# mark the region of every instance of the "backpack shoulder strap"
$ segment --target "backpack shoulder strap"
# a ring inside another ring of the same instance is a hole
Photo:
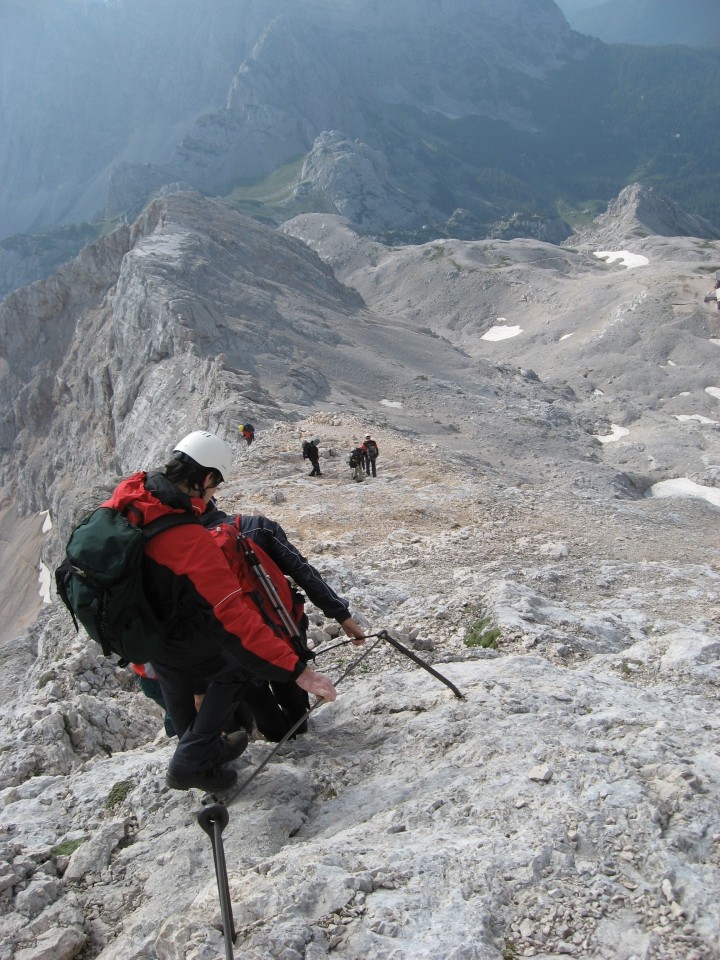
[[[178,514],[171,513],[158,518],[140,528],[146,540],[150,540],[160,533],[172,527],[188,524],[194,524],[199,525],[199,521],[195,516],[188,513]]]

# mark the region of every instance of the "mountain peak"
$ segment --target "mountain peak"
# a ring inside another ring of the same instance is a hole
[[[720,231],[702,217],[686,213],[672,199],[653,188],[639,183],[633,183],[623,189],[617,197],[611,201],[605,212],[595,219],[589,227],[574,234],[567,244],[574,245],[581,243],[618,244],[628,239],[651,235],[671,237],[676,236],[696,237],[702,239],[720,239]]]

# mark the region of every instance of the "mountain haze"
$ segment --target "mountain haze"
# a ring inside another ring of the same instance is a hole
[[[98,233],[134,219],[150,197],[188,188],[228,196],[241,211],[276,224],[299,213],[327,211],[350,217],[363,232],[392,242],[415,242],[440,237],[530,236],[560,242],[570,234],[568,223],[598,210],[629,183],[639,180],[663,188],[688,211],[717,223],[720,213],[715,176],[718,89],[706,79],[718,71],[717,51],[612,48],[572,31],[552,0],[420,0],[381,4],[373,0],[251,0],[190,3],[185,0],[122,0],[110,4],[11,0],[2,10],[0,51],[3,61],[0,227],[0,293],[47,273],[87,240],[85,221]],[[76,228],[73,250],[58,226]],[[33,233],[32,243],[15,237]]]
[[[673,0],[636,0],[632,4],[622,0],[595,0],[573,9],[570,2],[560,4],[573,28],[581,33],[597,37],[607,43],[624,43],[650,45],[657,44],[682,44],[701,47],[716,47],[720,41],[720,11],[714,0],[691,0],[680,5]]]

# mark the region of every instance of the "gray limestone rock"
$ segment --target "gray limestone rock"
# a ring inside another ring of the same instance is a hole
[[[9,577],[3,588],[23,598],[5,629],[0,743],[0,958],[215,959],[224,951],[211,844],[196,822],[200,792],[169,790],[164,779],[175,744],[162,731],[162,712],[74,626],[50,589],[40,598],[36,574],[58,563],[71,524],[105,497],[119,475],[163,462],[178,435],[199,425],[221,432],[234,449],[234,469],[220,493],[225,510],[272,515],[373,634],[385,628],[458,688],[462,698],[387,643],[319,654],[317,667],[338,682],[338,700],[312,711],[308,734],[284,745],[230,806],[224,842],[240,954],[247,957],[433,960],[442,957],[569,956],[591,959],[661,953],[664,960],[706,960],[716,949],[720,927],[717,595],[716,502],[695,495],[644,496],[657,480],[692,472],[705,494],[717,493],[718,431],[686,416],[716,414],[718,332],[700,294],[718,241],[653,236],[636,249],[649,263],[632,269],[534,240],[448,241],[395,249],[359,235],[335,215],[304,216],[276,232],[196,193],[158,197],[135,222],[87,248],[55,277],[11,294],[0,308],[3,503],[28,523],[2,526],[5,570],[22,554],[28,585]],[[370,431],[380,446],[377,479],[353,483],[344,455]],[[300,440],[317,434],[324,452],[322,484],[305,476]],[[234,764],[243,779],[265,759],[273,746],[257,738]],[[251,418],[257,429],[251,448],[238,437],[237,425]],[[338,634],[310,609],[319,637]]]

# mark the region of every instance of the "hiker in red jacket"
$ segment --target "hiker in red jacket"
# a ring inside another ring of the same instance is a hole
[[[255,429],[253,425],[249,423],[246,423],[239,426],[238,428],[248,447],[252,444],[255,434]]]
[[[153,611],[169,632],[163,653],[152,661],[179,743],[169,765],[167,784],[176,789],[195,787],[210,791],[229,789],[237,779],[236,772],[223,766],[242,752],[248,744],[245,733],[222,735],[243,686],[249,679],[296,683],[301,689],[328,702],[336,699],[336,692],[330,679],[306,666],[289,642],[269,629],[248,597],[244,596],[237,580],[209,531],[192,522],[165,529],[146,543],[143,567],[144,586]],[[220,438],[205,431],[195,431],[176,444],[171,461],[161,470],[137,473],[122,481],[105,505],[124,512],[130,521],[142,525],[168,513],[185,513],[199,517],[232,466],[231,448]],[[193,697],[196,679],[207,681],[207,690],[198,714],[195,710]]]

